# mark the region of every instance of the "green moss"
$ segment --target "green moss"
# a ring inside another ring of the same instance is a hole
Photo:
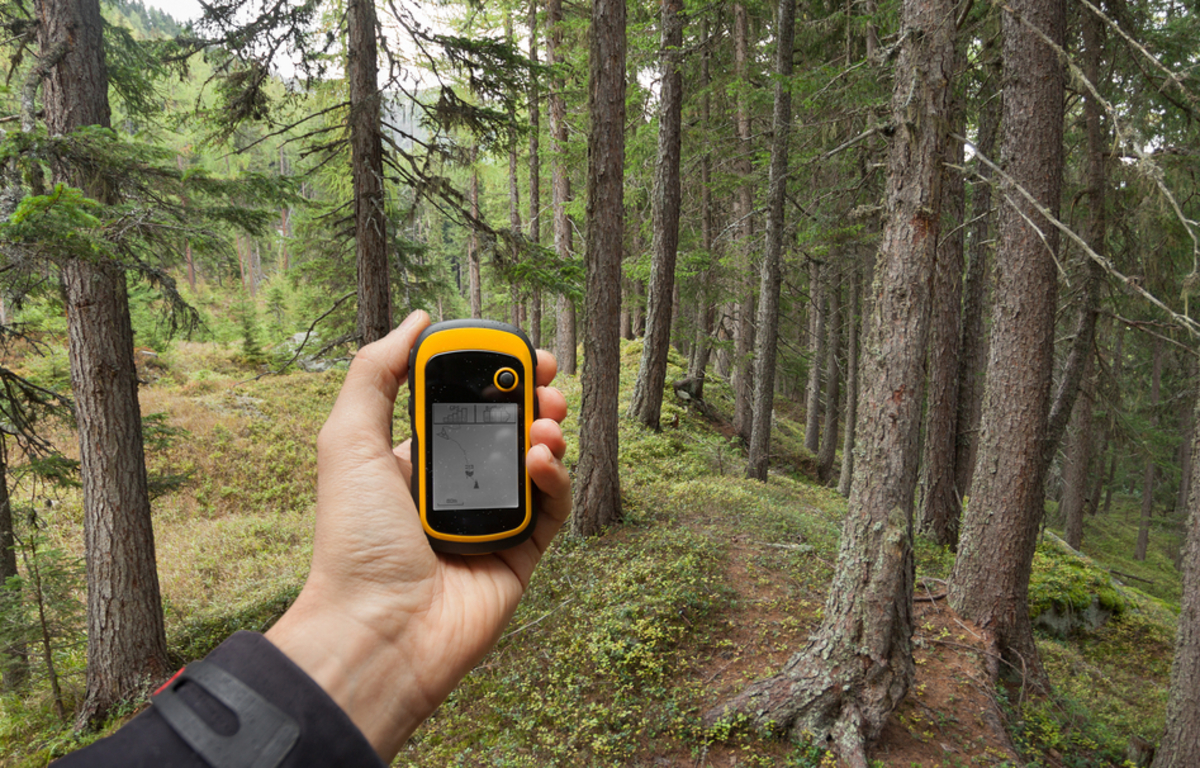
[[[1034,559],[1028,597],[1030,616],[1037,616],[1053,608],[1063,611],[1084,611],[1097,599],[1100,607],[1115,614],[1121,614],[1129,603],[1113,582],[1111,575],[1087,556],[1074,552],[1054,536],[1045,536],[1039,544]]]

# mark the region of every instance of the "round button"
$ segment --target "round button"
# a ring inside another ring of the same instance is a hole
[[[498,371],[495,376],[495,384],[501,390],[507,392],[515,388],[517,383],[517,377],[515,372],[507,367]]]

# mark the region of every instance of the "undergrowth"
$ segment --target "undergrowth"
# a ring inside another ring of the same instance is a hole
[[[744,480],[744,450],[722,421],[732,406],[729,388],[715,376],[706,383],[707,412],[688,406],[666,388],[660,432],[620,419],[623,523],[602,537],[581,542],[561,535],[547,552],[511,625],[495,649],[414,736],[397,760],[402,766],[572,766],[725,764],[833,768],[833,757],[817,745],[783,743],[741,727],[704,729],[700,716],[719,696],[773,672],[801,647],[820,620],[846,510],[845,499],[811,482],[812,456],[803,449],[803,427],[787,407],[779,408],[770,482]],[[343,372],[257,377],[262,367],[246,360],[235,327],[220,326],[220,342],[181,341],[158,351],[154,383],[141,390],[143,409],[183,435],[150,457],[151,471],[187,477],[183,487],[156,500],[153,507],[170,651],[179,664],[202,656],[235,630],[264,630],[292,603],[307,572],[312,540],[316,435],[339,389]],[[1131,563],[1130,526],[1114,519],[1088,519],[1083,559],[1046,537],[1039,548],[1029,598],[1035,610],[1083,611],[1095,603],[1113,614],[1104,626],[1038,638],[1059,699],[1010,704],[1009,721],[1030,765],[1117,766],[1124,743],[1133,735],[1154,739],[1160,731],[1179,590],[1170,555],[1175,543],[1163,534],[1146,563]],[[81,743],[50,712],[46,697],[35,693],[2,698],[0,741],[5,765],[36,765]],[[81,554],[79,492],[65,490],[55,501],[46,538],[66,552]],[[919,590],[932,600],[953,566],[953,552],[918,538],[915,551]],[[569,404],[567,465],[576,461],[580,386],[574,377],[559,377]],[[642,345],[623,344],[620,409],[627,408]],[[84,654],[77,648],[62,653],[69,697],[81,694]],[[30,356],[25,365],[44,381],[62,380],[62,359]],[[926,765],[1003,765],[1001,757],[982,764],[948,751]],[[668,382],[683,375],[683,360],[672,350]],[[397,441],[409,432],[401,409],[393,426]],[[1150,583],[1114,582],[1112,568]],[[922,715],[954,721],[959,712]]]

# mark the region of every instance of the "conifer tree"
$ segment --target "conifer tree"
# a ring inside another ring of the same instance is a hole
[[[837,565],[820,628],[775,676],[753,684],[724,706],[708,713],[712,722],[732,708],[797,740],[834,741],[842,760],[854,768],[867,768],[865,744],[879,735],[889,714],[905,695],[915,674],[911,646],[914,567],[910,535],[916,474],[916,447],[922,408],[923,360],[928,331],[929,289],[939,231],[941,166],[948,127],[945,123],[952,85],[955,36],[954,5],[947,0],[907,0],[904,4],[899,58],[896,64],[888,161],[887,218],[872,290],[873,297],[864,345],[859,413],[872,416],[859,422],[857,461]]]

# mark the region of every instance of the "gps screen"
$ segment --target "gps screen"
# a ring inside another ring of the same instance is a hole
[[[434,403],[432,407],[432,429],[429,442],[432,461],[432,498],[434,510],[463,509],[514,508],[519,504],[518,472],[519,434],[518,405],[514,403]]]

